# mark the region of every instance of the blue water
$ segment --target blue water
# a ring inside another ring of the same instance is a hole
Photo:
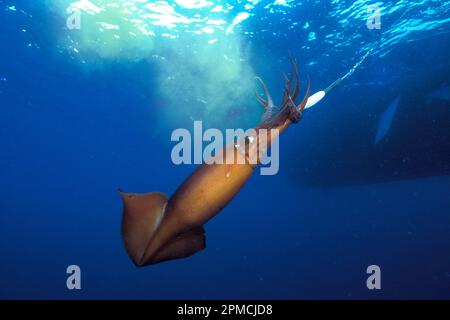
[[[450,102],[445,94],[449,87],[450,1],[376,1],[381,8],[381,30],[366,27],[368,1],[206,1],[24,1],[0,0],[0,250],[0,298],[121,298],[170,299],[247,298],[254,299],[369,298],[450,298]],[[235,199],[217,216],[206,224],[207,248],[189,258],[137,269],[128,258],[120,239],[121,203],[116,188],[132,192],[162,191],[170,195],[195,167],[172,165],[170,133],[177,127],[192,128],[192,120],[203,120],[206,127],[230,128],[256,126],[263,112],[253,95],[255,75],[263,77],[278,102],[284,85],[280,71],[289,69],[288,51],[298,59],[304,90],[307,75],[311,78],[313,92],[321,90],[346,73],[370,49],[372,53],[357,70],[318,105],[307,111],[299,124],[290,128],[281,138],[280,172],[273,176],[254,175]],[[402,97],[386,135],[378,144],[373,143],[384,112],[396,97]],[[66,289],[66,268],[73,263],[82,269],[82,290]],[[366,268],[373,263],[381,267],[382,290],[368,290]],[[81,29],[71,30],[66,26],[67,8],[81,10]]]

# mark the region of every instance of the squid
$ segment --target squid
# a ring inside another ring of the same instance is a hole
[[[205,223],[215,216],[234,198],[252,174],[266,151],[253,142],[262,139],[266,139],[268,148],[275,138],[292,124],[300,121],[302,117],[302,112],[307,104],[310,93],[311,83],[309,79],[306,92],[302,100],[297,103],[300,92],[300,82],[296,61],[291,57],[292,70],[290,76],[283,74],[285,85],[280,107],[276,107],[265,84],[260,78],[256,78],[264,92],[264,97],[256,93],[256,100],[263,106],[265,110],[261,123],[254,128],[258,139],[244,139],[245,149],[239,148],[234,144],[226,145],[223,150],[213,157],[221,160],[230,155],[236,160],[243,151],[245,158],[245,162],[212,161],[204,162],[195,169],[192,173],[179,187],[169,199],[164,193],[152,192],[142,194],[126,193],[119,189],[120,195],[123,201],[123,211],[121,232],[125,248],[129,256],[135,265],[139,267],[176,259],[186,258],[206,248],[206,239],[204,227]],[[277,134],[267,135],[268,130]],[[248,159],[256,159],[256,163],[251,161]]]

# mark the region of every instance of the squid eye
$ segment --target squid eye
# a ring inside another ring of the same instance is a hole
[[[252,136],[246,136],[245,139],[245,144],[248,145],[252,143],[253,143],[253,142],[255,138]]]

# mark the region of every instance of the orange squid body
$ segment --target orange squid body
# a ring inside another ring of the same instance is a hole
[[[181,258],[191,255],[205,247],[205,239],[203,225],[230,202],[254,172],[254,166],[249,163],[218,163],[208,164],[204,163],[197,168],[182,184],[169,200],[163,193],[131,194],[121,193],[125,204],[122,233],[125,245],[131,257],[136,265],[144,265],[172,259]],[[232,145],[223,150],[223,158],[226,158],[226,152],[233,152],[237,158],[238,149]]]
[[[124,202],[122,225],[122,236],[127,252],[135,265],[142,266],[190,256],[206,247],[205,236],[203,225],[223,209],[236,195],[250,177],[266,151],[257,142],[261,140],[264,129],[271,129],[265,138],[267,142],[265,147],[269,147],[271,142],[296,119],[298,120],[299,114],[303,109],[309,94],[309,86],[306,95],[298,107],[295,103],[297,92],[290,93],[290,83],[287,79],[287,87],[279,113],[256,128],[257,135],[255,141],[246,145],[244,152],[244,162],[236,160],[242,158],[242,150],[233,144],[225,147],[223,151],[215,157],[216,163],[200,165],[181,185],[175,192],[170,199],[163,193],[134,194],[121,192],[121,196]],[[265,105],[272,102],[266,90],[267,101],[261,99]],[[233,161],[225,161],[231,153]],[[294,61],[294,75],[297,74]],[[248,159],[256,159],[256,163],[251,161]]]

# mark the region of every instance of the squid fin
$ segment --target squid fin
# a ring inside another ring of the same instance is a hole
[[[206,240],[204,228],[201,226],[190,230],[175,237],[157,252],[148,264],[153,264],[163,262],[169,260],[185,258],[190,256],[199,251],[203,250],[206,246]]]
[[[136,265],[142,265],[142,259],[148,244],[152,239],[153,235],[157,229],[163,217],[166,204],[168,200],[167,196],[162,193],[157,193],[135,194],[120,192],[124,204],[122,226],[122,237],[128,254]]]
[[[122,237],[128,254],[137,267],[157,263],[169,260],[187,257],[205,248],[205,232],[202,226],[194,228],[176,235],[165,243],[155,252],[149,256],[146,255],[149,245],[155,241],[154,236],[164,218],[166,206],[168,199],[166,195],[162,193],[130,194],[119,191],[124,203],[122,226]]]

